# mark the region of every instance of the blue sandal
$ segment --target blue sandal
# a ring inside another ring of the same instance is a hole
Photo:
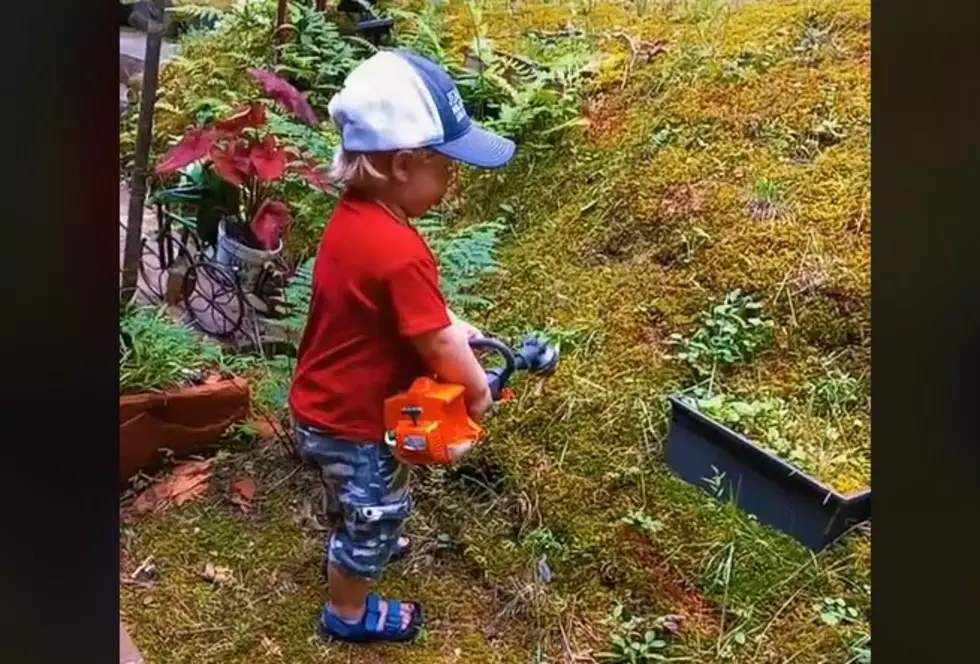
[[[378,593],[370,593],[367,597],[365,611],[361,621],[353,624],[340,619],[334,614],[329,605],[324,607],[318,627],[319,635],[325,640],[336,640],[358,643],[381,642],[405,642],[413,640],[424,622],[421,604],[396,600],[387,600],[387,614],[383,625],[379,624],[382,600]],[[408,626],[403,629],[401,611],[403,604],[411,604],[413,608],[412,616]]]

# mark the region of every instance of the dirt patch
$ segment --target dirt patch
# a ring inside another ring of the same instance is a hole
[[[702,189],[689,183],[677,183],[668,186],[661,200],[661,214],[666,218],[684,218],[693,214],[700,213],[704,208],[705,195]]]
[[[632,568],[639,570],[647,583],[642,592],[649,592],[658,604],[668,612],[683,615],[688,622],[689,628],[706,635],[717,636],[720,629],[720,612],[714,604],[692,581],[688,579],[677,565],[664,557],[663,553],[645,537],[631,530],[626,530],[617,539],[618,554],[631,561]]]
[[[600,145],[608,142],[622,132],[625,125],[623,111],[628,102],[627,96],[620,93],[606,93],[594,96],[585,104],[584,113],[589,122],[585,135],[586,140],[593,145]]]

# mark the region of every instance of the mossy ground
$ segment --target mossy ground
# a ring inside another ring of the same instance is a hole
[[[850,642],[869,630],[870,537],[861,534],[817,555],[675,478],[658,457],[666,434],[666,395],[690,384],[690,374],[667,356],[669,334],[690,331],[698,314],[735,287],[758,294],[777,325],[776,344],[755,363],[717,377],[725,390],[795,395],[829,363],[857,376],[870,370],[870,2],[846,0],[840,2],[650,3],[482,3],[487,33],[504,50],[522,51],[527,29],[562,30],[568,21],[584,29],[608,58],[599,74],[600,88],[585,106],[591,125],[568,132],[549,153],[524,150],[514,165],[496,174],[468,174],[461,223],[483,220],[506,204],[514,211],[501,272],[481,292],[496,304],[474,321],[502,337],[547,327],[566,338],[561,371],[546,382],[522,381],[515,401],[495,415],[489,441],[458,470],[418,472],[418,509],[409,526],[418,551],[386,577],[381,590],[424,600],[433,623],[424,644],[360,649],[316,644],[312,628],[325,592],[318,573],[322,536],[295,523],[304,500],[315,500],[317,481],[305,471],[263,494],[292,468],[267,445],[233,452],[210,500],[125,524],[121,554],[124,573],[152,554],[164,573],[155,589],[122,587],[123,616],[149,661],[488,662],[571,661],[607,650],[611,628],[604,622],[617,602],[646,617],[680,612],[689,622],[668,653],[697,662],[847,662]],[[843,597],[865,616],[855,624],[836,629],[822,624],[812,605],[824,597]],[[258,477],[260,496],[252,516],[238,514],[222,494],[242,471]],[[777,181],[783,194],[776,214],[759,218],[751,213],[755,185],[765,177]],[[446,27],[459,50],[472,39],[471,15],[460,2],[446,6]],[[561,543],[548,557],[555,579],[546,586],[535,581],[534,531]],[[238,582],[214,589],[195,574],[208,561],[234,568]],[[655,536],[635,533],[618,519],[631,510],[642,510],[663,524]],[[631,47],[621,30],[639,44],[662,40],[667,52],[634,61],[622,87]],[[870,406],[857,413],[867,435],[852,442],[865,467],[854,482],[867,480]]]

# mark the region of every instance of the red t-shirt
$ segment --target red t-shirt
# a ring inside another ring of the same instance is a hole
[[[290,409],[295,420],[354,441],[379,442],[384,438],[383,400],[408,388],[414,379],[430,372],[408,337],[441,329],[450,325],[446,302],[440,290],[437,262],[422,236],[411,226],[398,220],[383,206],[345,194],[340,201],[325,230],[315,262],[309,315],[299,349],[297,364],[290,391]]]

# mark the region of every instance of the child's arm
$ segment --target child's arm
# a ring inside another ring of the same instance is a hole
[[[471,417],[478,422],[493,403],[485,372],[469,346],[467,330],[452,315],[439,288],[437,268],[431,258],[409,260],[390,274],[388,286],[400,333],[410,340],[431,371],[444,381],[462,385],[465,390],[465,401]]]
[[[482,332],[474,326],[458,317],[451,309],[447,308],[447,312],[452,323],[461,327],[465,332],[468,340],[479,339],[483,338]]]
[[[425,361],[440,379],[448,382],[463,385],[465,389],[465,400],[471,418],[479,422],[492,405],[492,398],[485,372],[469,346],[465,331],[456,324],[442,329],[412,337],[412,342]]]

